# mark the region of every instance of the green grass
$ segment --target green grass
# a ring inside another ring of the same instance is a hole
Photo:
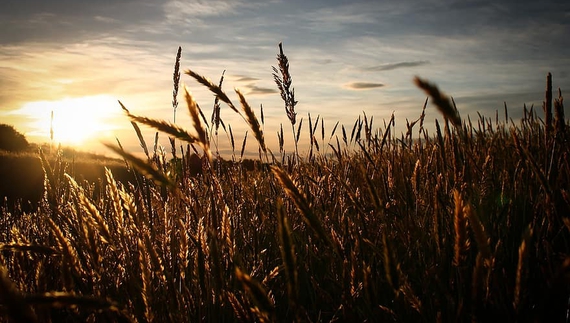
[[[154,125],[169,135],[189,142],[184,151],[178,151],[173,162],[156,150],[143,160],[119,148],[114,149],[131,165],[132,182],[115,181],[112,170],[105,173],[102,188],[76,182],[63,174],[61,163],[43,162],[45,173],[45,194],[37,210],[29,213],[3,210],[0,219],[0,300],[3,319],[35,321],[158,321],[162,322],[339,321],[564,321],[569,294],[567,272],[570,266],[568,130],[561,99],[554,100],[555,115],[542,120],[533,109],[524,111],[523,120],[461,119],[452,102],[433,85],[419,79],[418,85],[435,99],[446,121],[436,124],[436,133],[430,136],[423,126],[423,114],[406,134],[397,135],[390,121],[384,129],[374,129],[368,116],[360,117],[352,129],[337,128],[329,132],[310,119],[310,152],[307,156],[275,154],[264,145],[262,127],[243,96],[237,94],[247,122],[259,143],[260,160],[249,170],[242,162],[211,162],[209,149],[212,132],[187,92],[186,97],[198,136],[166,123],[130,115],[133,121]],[[233,110],[239,111],[219,86],[188,70]],[[297,142],[294,105],[285,92],[285,108]],[[288,68],[280,71],[281,91],[292,91]],[[193,144],[204,150],[201,165],[190,161]],[[280,66],[289,62],[280,50]],[[201,166],[200,174],[190,173]]]

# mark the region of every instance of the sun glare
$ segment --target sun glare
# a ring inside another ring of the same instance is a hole
[[[38,101],[28,103],[22,107],[19,112],[32,120],[30,126],[34,130],[30,134],[39,139],[49,143],[53,138],[53,143],[56,144],[79,146],[92,142],[97,142],[105,138],[110,136],[116,127],[113,123],[113,119],[119,115],[120,109],[116,100],[110,96],[104,95],[96,96],[73,98],[67,98],[57,101]]]

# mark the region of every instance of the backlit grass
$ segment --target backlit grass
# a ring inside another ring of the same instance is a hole
[[[133,122],[154,126],[184,150],[171,149],[174,159],[163,150],[144,147],[145,157],[141,159],[117,146],[113,148],[129,165],[134,181],[118,182],[111,171],[106,171],[101,187],[80,182],[65,174],[65,168],[42,157],[45,191],[38,209],[29,213],[1,209],[0,225],[0,297],[2,321],[155,321],[159,322],[344,321],[560,321],[565,319],[569,295],[570,223],[568,124],[564,118],[562,96],[552,99],[551,77],[543,114],[525,106],[522,121],[492,119],[482,116],[474,120],[460,116],[453,102],[434,85],[425,80],[415,79],[443,114],[432,136],[424,127],[424,114],[419,106],[419,119],[409,125],[406,134],[396,134],[392,119],[382,128],[374,128],[371,119],[364,115],[350,128],[325,129],[320,118],[308,120],[310,147],[308,155],[283,154],[284,136],[281,129],[279,154],[264,146],[263,117],[256,116],[240,91],[235,94],[238,104],[218,85],[191,71],[186,72],[217,95],[217,102],[243,116],[259,145],[259,159],[250,169],[243,162],[216,162],[211,151],[212,127],[222,125],[237,153],[230,127],[217,120],[209,125],[188,91],[183,92],[194,129],[184,129],[164,121],[135,116],[123,107]],[[281,91],[296,147],[302,124],[296,122],[295,102],[287,58],[280,49],[275,77]],[[199,163],[190,155],[196,150],[202,157]]]

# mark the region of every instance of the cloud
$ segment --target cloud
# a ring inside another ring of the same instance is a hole
[[[245,5],[239,1],[197,1],[193,2],[181,1],[174,0],[176,1],[171,1],[165,4],[164,8],[167,18],[172,19],[182,19],[185,17],[199,17],[222,16],[232,14],[238,8]]]
[[[359,82],[352,82],[345,85],[346,88],[354,90],[365,90],[369,89],[380,88],[385,86],[385,84],[379,83]]]
[[[250,91],[246,94],[251,95],[265,95],[277,93],[279,92],[276,89],[270,88],[259,87],[253,84],[251,84],[246,86]]]
[[[431,62],[422,60],[420,61],[412,61],[393,63],[384,64],[367,68],[367,70],[372,71],[383,71],[396,70],[394,69],[413,67],[425,65],[430,64],[430,63]]]
[[[52,100],[57,100],[63,97],[76,97],[106,93],[118,95],[127,95],[137,88],[139,92],[156,92],[159,84],[167,87],[171,81],[171,71],[173,58],[169,59],[154,55],[150,49],[140,50],[142,43],[116,39],[109,42],[121,44],[114,47],[103,42],[87,42],[68,45],[64,47],[56,45],[50,46],[37,44],[8,46],[0,46],[0,85],[4,90],[0,95],[0,109],[5,110],[14,109],[29,101]],[[147,76],[143,77],[136,74],[142,70],[146,70]],[[150,75],[153,82],[140,82]]]
[[[168,0],[163,7],[164,14],[167,21],[176,25],[192,26],[196,23],[203,24],[207,27],[211,27],[211,23],[217,18],[226,18],[230,16],[240,16],[246,11],[259,8],[259,7],[267,4],[262,1],[242,0],[218,0],[202,1],[198,0],[194,1]]]
[[[236,75],[237,79],[234,81],[239,82],[249,82],[258,81],[259,79],[257,78],[245,76],[242,76]]]
[[[99,22],[106,23],[117,23],[118,21],[119,20],[108,17],[104,16],[98,16],[98,15],[94,17],[94,20]]]
[[[345,29],[350,26],[359,25],[366,25],[375,24],[377,20],[373,7],[362,3],[357,3],[355,4],[323,7],[315,10],[304,12],[299,15],[300,19],[305,21],[304,26],[312,30],[331,32],[338,32]]]
[[[3,31],[0,35],[0,44],[33,43],[57,43],[62,44],[92,39],[111,34],[115,35],[124,34],[136,26],[143,24],[156,25],[163,19],[162,1],[142,0],[138,2],[131,0],[75,1],[71,0],[56,0],[47,2],[38,0],[23,0],[19,1],[7,1],[6,8],[0,12],[0,25]]]

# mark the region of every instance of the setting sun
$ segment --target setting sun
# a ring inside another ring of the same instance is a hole
[[[53,143],[58,144],[78,146],[94,141],[98,141],[111,135],[111,131],[116,128],[110,121],[120,113],[116,99],[106,95],[99,96],[94,96],[75,98],[67,98],[57,101],[42,101],[30,102],[23,106],[20,112],[31,119],[30,126],[33,130],[30,135],[41,139],[42,137],[47,141],[52,140],[51,131],[53,128]]]

